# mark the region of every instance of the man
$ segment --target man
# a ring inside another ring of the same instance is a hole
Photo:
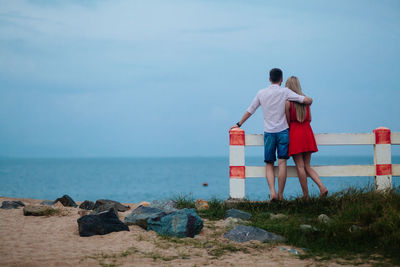
[[[262,106],[264,121],[264,160],[266,164],[266,174],[271,196],[271,200],[276,200],[277,198],[275,187],[274,162],[276,161],[276,151],[278,155],[278,199],[283,201],[283,193],[287,175],[287,165],[289,138],[289,129],[285,114],[285,104],[287,100],[307,104],[312,104],[312,98],[296,94],[289,89],[281,86],[283,79],[282,71],[277,68],[271,69],[269,79],[272,84],[268,87],[259,91],[251,104],[239,122],[230,129],[239,127],[253,114],[260,105]]]

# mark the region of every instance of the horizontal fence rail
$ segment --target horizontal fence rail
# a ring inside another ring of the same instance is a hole
[[[315,134],[317,144],[329,146],[336,145],[372,145],[374,152],[374,165],[334,165],[312,166],[321,177],[338,177],[371,176],[375,176],[375,186],[377,190],[392,188],[392,176],[400,176],[400,164],[391,164],[391,145],[400,145],[400,132],[392,132],[387,128],[381,127],[374,130],[373,133],[337,133]],[[241,128],[235,128],[230,131],[230,153],[229,157],[230,171],[230,198],[237,199],[245,199],[245,178],[255,178],[266,177],[266,166],[245,166],[245,146],[264,146],[264,134],[246,134]],[[288,177],[297,177],[297,172],[295,166],[288,166],[287,171]],[[278,167],[274,167],[276,177],[278,173]]]
[[[315,134],[316,141],[318,145],[375,145],[375,135],[372,133],[360,133],[356,134],[350,133],[332,133],[330,134],[325,133],[321,134]],[[245,134],[245,146],[264,146],[264,134]],[[400,133],[392,133],[391,135],[392,145],[400,145]]]

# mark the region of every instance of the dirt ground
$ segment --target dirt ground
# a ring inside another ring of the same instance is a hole
[[[201,233],[194,238],[169,238],[161,237],[152,231],[148,232],[137,226],[129,226],[130,231],[116,232],[101,236],[79,237],[77,220],[80,216],[78,212],[79,208],[58,207],[63,211],[57,215],[45,217],[24,216],[22,208],[9,210],[0,209],[0,266],[244,266],[248,265],[257,266],[337,266],[357,264],[357,262],[349,262],[333,260],[323,262],[312,259],[301,259],[287,250],[292,248],[284,244],[268,244],[257,242],[236,243],[224,238],[223,235],[226,231],[222,221],[212,221],[204,220],[204,227]],[[7,200],[20,200],[27,204],[39,204],[42,200],[8,198],[0,197],[0,202]],[[131,210],[119,214],[121,220],[139,205],[130,203],[123,203],[130,206]],[[360,265],[370,265],[364,262]],[[294,248],[301,252],[300,248]]]

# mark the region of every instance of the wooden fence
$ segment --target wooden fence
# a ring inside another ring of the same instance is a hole
[[[384,190],[392,187],[392,176],[400,176],[400,164],[391,164],[391,145],[400,145],[400,132],[391,132],[388,128],[380,127],[369,133],[345,133],[315,134],[316,141],[319,146],[324,145],[332,146],[343,145],[373,145],[374,157],[374,165],[335,165],[313,166],[321,177],[340,177],[363,176],[375,176],[375,188],[378,190]],[[264,134],[245,134],[244,130],[238,128],[230,130],[230,150],[229,154],[230,176],[230,199],[245,199],[245,178],[253,178],[266,177],[266,170],[265,166],[245,166],[245,146],[264,146]],[[297,177],[297,172],[294,166],[288,166],[287,172],[289,177]],[[275,175],[276,177],[279,169],[275,166]]]

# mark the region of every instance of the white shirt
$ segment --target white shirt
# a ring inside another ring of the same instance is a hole
[[[282,87],[276,84],[272,84],[270,87],[260,90],[247,110],[247,112],[253,114],[261,104],[262,107],[264,120],[264,132],[274,133],[283,131],[289,128],[286,118],[285,113],[285,104],[287,100],[296,102],[303,103],[305,97],[295,93],[291,90],[285,87]]]

